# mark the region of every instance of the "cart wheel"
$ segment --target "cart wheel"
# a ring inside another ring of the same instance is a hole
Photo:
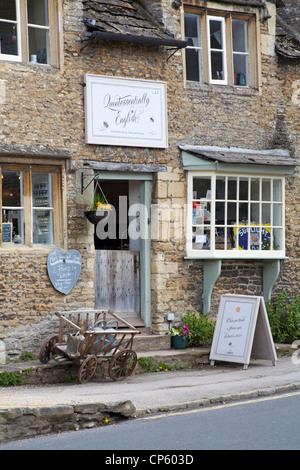
[[[79,370],[79,381],[82,383],[86,383],[91,379],[95,372],[97,367],[97,357],[94,355],[90,355],[86,357],[86,358],[83,362]]]
[[[46,363],[55,355],[57,351],[55,346],[59,339],[58,335],[54,335],[46,339],[40,350],[39,357],[40,362],[42,363]]]
[[[116,381],[125,379],[127,377],[132,374],[137,362],[137,355],[134,350],[127,349],[123,349],[125,350],[120,351],[113,356],[109,368],[109,374],[112,379]]]

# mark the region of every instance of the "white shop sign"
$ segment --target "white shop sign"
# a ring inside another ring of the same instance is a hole
[[[211,349],[210,358],[212,366],[215,360],[240,363],[244,364],[244,369],[246,369],[250,361],[250,356],[254,359],[266,359],[271,361],[275,366],[277,358],[263,297],[261,297],[226,294],[221,297],[218,315]]]
[[[167,148],[168,144],[167,103],[166,82],[132,79],[86,74],[85,79],[85,108],[86,130],[86,143],[91,144]]]

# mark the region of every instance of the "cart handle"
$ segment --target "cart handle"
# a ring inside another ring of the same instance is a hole
[[[68,323],[77,330],[82,332],[82,328],[81,328],[70,320],[65,317],[64,316],[57,312],[55,312],[56,315],[60,317],[60,319],[61,319],[67,322]]]

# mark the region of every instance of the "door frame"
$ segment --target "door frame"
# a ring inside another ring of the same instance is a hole
[[[151,280],[150,257],[150,214],[151,192],[151,183],[153,178],[153,174],[149,172],[133,172],[111,171],[102,171],[97,170],[97,179],[104,180],[134,180],[140,182],[140,205],[146,209],[141,210],[140,219],[140,231],[141,235],[140,246],[140,312],[141,318],[147,327],[151,327]]]

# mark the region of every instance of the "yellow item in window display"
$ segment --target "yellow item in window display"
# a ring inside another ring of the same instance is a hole
[[[271,237],[271,231],[270,224],[265,224],[262,226],[252,223],[250,226],[250,250],[259,250],[260,236],[261,232],[261,250],[267,250],[271,249],[271,243],[270,245]],[[248,250],[248,234],[249,226],[243,224],[233,228],[235,241],[236,243],[238,235],[238,250]]]

